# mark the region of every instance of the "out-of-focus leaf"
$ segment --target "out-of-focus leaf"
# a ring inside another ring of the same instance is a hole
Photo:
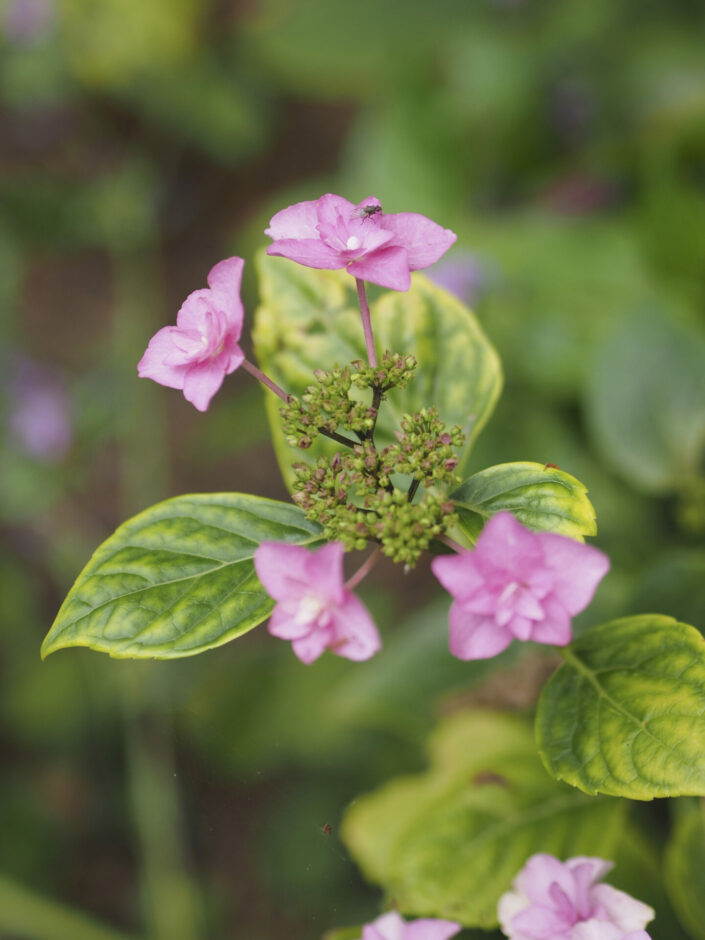
[[[657,291],[641,256],[636,236],[622,223],[584,218],[558,217],[539,212],[505,215],[498,220],[481,217],[463,234],[463,243],[485,261],[489,284],[477,311],[499,349],[509,375],[560,399],[575,397],[581,390],[589,370],[591,351],[617,317],[641,303],[653,300]]]
[[[75,76],[88,86],[105,89],[123,87],[134,78],[177,68],[192,57],[197,43],[202,7],[198,0],[150,0],[149,4],[136,0],[102,0],[98,5],[89,0],[66,0],[62,3],[61,36],[68,63]]]
[[[678,806],[672,834],[666,850],[664,869],[666,886],[672,903],[682,924],[696,940],[705,940],[705,804],[701,801],[692,801]]]
[[[376,438],[381,447],[392,442],[402,415],[435,405],[447,425],[461,425],[468,438],[460,463],[461,470],[472,442],[490,416],[500,392],[502,380],[499,358],[470,311],[452,296],[417,274],[408,293],[385,292],[370,305],[377,349],[415,355],[419,363],[414,378],[407,388],[391,390],[380,410]],[[312,270],[283,259],[261,255],[259,261],[261,305],[257,312],[254,335],[256,351],[263,370],[292,395],[301,395],[313,380],[313,370],[365,358],[365,349],[353,278],[345,272]],[[341,448],[320,437],[307,452],[288,446],[280,426],[280,401],[268,393],[267,406],[277,455],[286,483],[291,485],[293,462],[314,460],[322,453],[330,454]]]
[[[159,503],[124,523],[96,552],[76,580],[42,646],[43,657],[65,647],[84,646],[122,658],[151,658],[166,659],[194,655],[232,640],[266,620],[274,605],[257,579],[252,558],[259,543],[264,540],[284,541],[295,544],[308,544],[317,540],[319,531],[295,506],[249,495],[222,493],[182,496]]]
[[[641,575],[628,608],[637,612],[653,610],[666,610],[680,622],[691,623],[701,632],[705,632],[705,548],[684,548],[669,550],[657,556]]]
[[[500,511],[510,511],[526,526],[536,531],[548,531],[568,536],[583,542],[583,536],[596,534],[595,515],[585,487],[580,481],[557,468],[531,462],[516,462],[497,465],[478,472],[466,480],[451,495],[460,519],[460,526],[472,541],[476,539],[488,518]]]
[[[543,687],[536,717],[537,744],[547,769],[555,776],[590,794],[600,793],[643,800],[669,796],[705,795],[705,642],[694,628],[666,616],[654,614],[622,618],[591,629],[564,650],[565,662]]]
[[[495,659],[461,663],[448,652],[447,602],[442,598],[403,621],[392,632],[386,628],[392,617],[377,615],[374,595],[369,595],[369,604],[382,630],[384,644],[380,654],[352,669],[346,661],[331,655],[323,656],[312,669],[303,669],[290,650],[273,641],[263,649],[235,661],[219,658],[190,698],[184,713],[188,728],[197,744],[229,771],[239,773],[253,766],[265,771],[292,763],[324,768],[346,766],[351,754],[367,748],[375,755],[378,767],[392,749],[392,741],[403,746],[420,741],[429,731],[436,701],[453,693],[473,687],[496,670],[516,662],[524,650],[518,643]],[[231,715],[240,715],[237,728],[232,727]]]
[[[441,724],[430,741],[431,767],[427,773],[393,780],[375,792],[359,798],[350,806],[343,821],[342,837],[368,879],[380,884],[405,914],[453,918],[468,926],[496,926],[496,903],[531,854],[542,851],[562,857],[580,854],[610,857],[619,843],[624,805],[616,800],[591,799],[548,778],[538,760],[530,728],[521,718],[490,712],[458,713]]]
[[[646,311],[623,318],[597,351],[590,377],[586,400],[590,428],[594,441],[612,465],[637,487],[653,492],[668,492],[680,487],[698,474],[705,449],[705,336],[694,328],[689,328],[654,311]]]

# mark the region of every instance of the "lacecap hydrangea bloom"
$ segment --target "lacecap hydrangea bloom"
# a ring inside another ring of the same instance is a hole
[[[367,660],[381,648],[379,633],[368,611],[362,603],[345,585],[343,577],[344,546],[339,542],[331,542],[314,551],[302,547],[276,542],[262,542],[255,552],[254,563],[258,577],[268,594],[277,602],[267,627],[272,635],[291,641],[294,652],[301,661],[309,665],[327,649],[342,657],[357,661]]]
[[[458,659],[469,660],[493,657],[503,650],[515,639],[565,646],[571,641],[571,618],[589,605],[599,582],[609,569],[609,559],[598,549],[554,533],[533,532],[521,525],[510,512],[499,512],[485,524],[474,549],[434,558],[431,569],[443,586],[454,598],[450,611],[450,650]]]
[[[530,858],[513,883],[513,889],[501,896],[498,907],[498,917],[503,931],[510,940],[651,940],[643,928],[655,917],[652,908],[609,885],[598,883],[612,867],[612,863],[599,858],[575,857],[563,862],[548,854],[536,854]]]
[[[410,922],[406,922],[397,912],[392,911],[383,915],[372,923],[364,926],[360,940],[448,940],[453,937],[462,929],[460,924],[448,921],[435,919],[423,919]]]
[[[244,313],[240,297],[240,288],[244,261],[237,256],[221,261],[212,268],[207,277],[208,288],[194,291],[187,297],[178,313],[176,326],[168,326],[161,329],[153,336],[138,366],[138,374],[168,387],[182,390],[186,399],[200,411],[207,410],[211,399],[220,387],[225,376],[239,367],[245,358],[238,344],[243,324]]]
[[[420,214],[408,212],[384,215],[377,197],[369,197],[357,205],[338,195],[326,194],[317,200],[301,202],[280,211],[272,219],[265,233],[274,240],[267,250],[267,254],[285,257],[306,266],[322,269],[345,269],[356,278],[398,291],[410,289],[410,271],[426,268],[437,261],[457,239],[456,234]]]

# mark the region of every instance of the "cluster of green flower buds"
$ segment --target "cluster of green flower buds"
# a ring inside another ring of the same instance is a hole
[[[375,366],[371,366],[361,360],[356,360],[351,363],[355,371],[352,376],[352,380],[358,388],[378,389],[382,394],[393,388],[405,388],[413,377],[417,364],[416,358],[411,355],[403,355],[386,350],[383,355],[379,364]]]
[[[316,383],[309,386],[300,399],[292,398],[281,409],[284,430],[289,445],[307,449],[320,433],[334,433],[338,427],[353,432],[363,439],[374,427],[377,411],[363,401],[355,400],[349,396],[352,383],[351,370],[348,366],[343,368],[336,367],[329,371],[319,370],[315,371]]]
[[[396,561],[412,567],[433,539],[443,534],[457,520],[452,502],[440,492],[457,483],[455,449],[463,444],[465,438],[459,426],[448,430],[434,408],[403,416],[396,441],[379,451],[373,441],[377,410],[348,397],[352,383],[372,389],[375,407],[382,401],[382,394],[396,383],[406,384],[412,377],[416,362],[414,358],[386,352],[380,367],[369,367],[359,362],[353,363],[354,373],[348,368],[316,373],[317,385],[309,388],[301,400],[284,408],[287,431],[304,449],[311,445],[310,427],[341,440],[337,429],[353,430],[359,441],[347,441],[349,449],[330,458],[321,456],[314,464],[294,464],[293,499],[310,517],[321,525],[327,539],[342,541],[347,549],[362,549],[370,541],[380,544],[384,553]],[[416,503],[414,498],[420,484],[429,488]],[[412,477],[402,487],[401,477]]]

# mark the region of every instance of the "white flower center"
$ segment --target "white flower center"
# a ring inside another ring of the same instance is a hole
[[[318,618],[325,608],[325,604],[320,597],[314,594],[306,594],[301,599],[295,617],[295,624],[302,625],[315,622]]]
[[[500,595],[498,599],[498,604],[503,604],[509,600],[519,588],[519,582],[513,581],[506,585],[506,586]]]
[[[361,244],[360,239],[353,235],[348,238],[346,244],[347,249],[351,250],[355,250],[359,248]]]

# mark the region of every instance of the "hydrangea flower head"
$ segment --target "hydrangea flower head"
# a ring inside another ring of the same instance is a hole
[[[439,259],[457,239],[455,234],[422,215],[414,213],[383,214],[377,197],[369,197],[356,205],[337,195],[327,194],[317,200],[301,202],[278,212],[271,220],[265,232],[275,242],[267,248],[267,254],[285,257],[309,267],[332,270],[345,268],[354,277],[396,290],[405,291],[410,287],[410,272],[427,267]]]
[[[364,926],[360,940],[448,940],[455,935],[462,929],[459,923],[435,919],[423,919],[406,923],[397,912],[392,911],[383,915],[372,923]]]
[[[435,558],[432,563],[433,572],[454,599],[450,612],[450,650],[457,658],[468,660],[493,657],[506,648],[514,638],[565,646],[571,639],[571,618],[588,605],[599,582],[609,569],[609,559],[598,549],[554,533],[533,532],[521,525],[510,512],[499,512],[486,523],[473,550]]]
[[[343,578],[343,545],[339,542],[330,542],[314,552],[303,547],[276,542],[262,542],[254,554],[256,572],[264,588],[277,603],[269,621],[269,632],[273,635],[291,641],[294,652],[302,662],[309,664],[315,660],[327,649],[342,657],[357,661],[367,660],[381,648],[380,636],[369,613],[360,600],[345,586]]]
[[[498,907],[498,917],[503,931],[510,940],[651,940],[643,928],[655,917],[653,909],[623,892],[600,882],[613,864],[598,858],[578,857],[569,859],[564,863],[550,855],[541,853],[531,857],[513,883],[513,889],[501,896]]]
[[[233,256],[215,265],[208,274],[208,288],[194,291],[187,297],[178,313],[176,326],[165,326],[153,336],[138,366],[138,374],[168,387],[182,390],[186,399],[200,411],[207,410],[211,399],[220,387],[225,376],[231,373],[241,365],[245,357],[238,344],[242,328],[244,314],[239,294],[244,260]]]

